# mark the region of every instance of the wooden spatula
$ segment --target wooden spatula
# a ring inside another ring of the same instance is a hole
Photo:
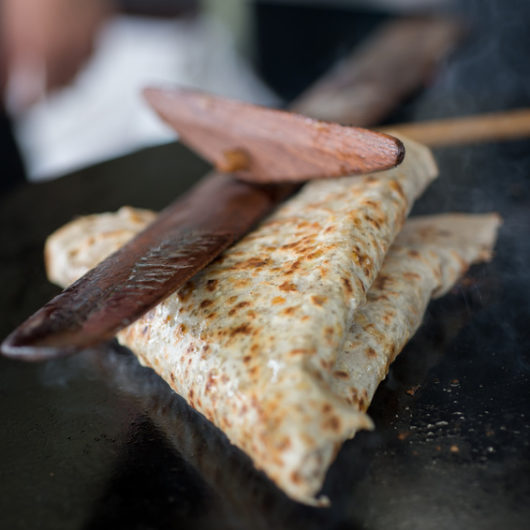
[[[266,108],[185,88],[167,89],[148,88],[144,92],[146,99],[162,118],[178,132],[182,141],[213,164],[222,172],[235,174],[241,179],[259,183],[292,182],[374,172],[394,167],[401,162],[404,156],[404,145],[395,137],[365,129],[314,120],[303,115]]]

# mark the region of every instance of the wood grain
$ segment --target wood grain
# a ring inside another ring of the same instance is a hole
[[[375,172],[393,167],[403,161],[404,147],[399,140],[387,135],[356,127],[346,127],[334,123],[318,121],[298,114],[271,109],[184,88],[163,89],[149,88],[143,92],[148,102],[165,121],[178,132],[182,141],[216,166],[218,170],[235,173],[241,179],[257,183],[293,182]]]

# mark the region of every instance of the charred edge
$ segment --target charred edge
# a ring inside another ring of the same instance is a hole
[[[404,145],[400,140],[396,138],[396,146],[397,150],[396,159],[396,166],[402,163],[404,159],[406,152],[406,150]]]

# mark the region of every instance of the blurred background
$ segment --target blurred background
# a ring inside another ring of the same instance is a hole
[[[493,263],[474,270],[454,292],[431,306],[422,329],[393,366],[369,410],[377,430],[361,433],[343,447],[322,491],[332,499],[332,508],[318,510],[293,503],[271,485],[225,438],[131,356],[110,347],[55,362],[28,365],[0,357],[0,527],[60,529],[295,529],[313,530],[404,529],[527,529],[530,518],[530,334],[528,324],[530,317],[530,144],[527,138],[434,147],[440,175],[414,207],[413,215],[449,211],[478,212],[497,211],[504,218]],[[337,62],[354,67],[347,58],[365,45],[382,26],[410,16],[432,14],[457,20],[464,34],[433,68],[417,68],[417,63],[435,36],[396,54],[400,63],[369,50],[350,105],[378,92],[384,109],[365,124],[415,122],[530,107],[530,0],[339,0],[0,0],[0,294],[0,338],[5,336],[59,291],[47,281],[41,252],[46,236],[77,215],[116,210],[124,204],[160,210],[207,172],[209,166],[182,147],[142,101],[140,91],[145,85],[182,84],[256,102],[286,107]],[[329,109],[341,99],[327,94],[318,101]]]
[[[157,119],[141,99],[140,91],[146,85],[175,84],[197,87],[220,94],[269,105],[285,105],[389,17],[421,13],[457,13],[472,25],[472,13],[477,10],[508,13],[510,3],[515,13],[524,2],[433,0],[159,0],[3,0],[1,24],[2,149],[3,167],[8,168],[2,180],[4,190],[22,179],[37,180],[54,178],[77,169],[151,145],[173,140],[176,135]],[[512,24],[514,20],[503,18],[503,23]]]

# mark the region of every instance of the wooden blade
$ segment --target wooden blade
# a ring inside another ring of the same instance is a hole
[[[374,172],[394,167],[401,162],[404,156],[404,145],[393,136],[355,127],[347,127],[332,123],[317,121],[298,114],[270,109],[183,88],[167,89],[150,88],[144,91],[146,99],[162,118],[178,132],[182,141],[216,166],[219,171],[236,174],[239,178],[254,182],[271,182],[300,181]]]
[[[112,338],[118,330],[128,325],[182,285],[246,232],[277,203],[297,188],[293,185],[260,186],[243,182],[221,174],[214,174],[204,180],[184,197],[166,208],[148,228],[48,303],[13,332],[2,344],[2,352],[7,356],[28,360],[46,359],[67,354]]]

